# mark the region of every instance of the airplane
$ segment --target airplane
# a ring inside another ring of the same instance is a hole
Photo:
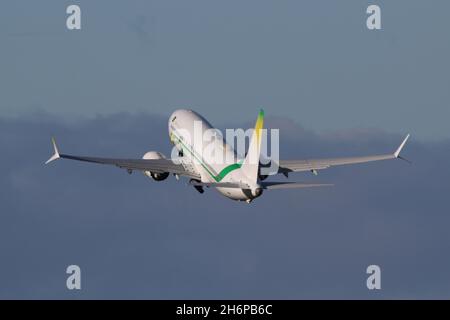
[[[203,131],[211,129],[215,130],[207,120],[193,110],[179,109],[172,113],[168,122],[169,137],[178,152],[179,157],[167,159],[162,153],[155,151],[146,152],[141,159],[119,159],[72,155],[60,153],[54,137],[51,138],[54,154],[44,163],[46,164],[61,158],[100,164],[114,165],[127,170],[130,174],[134,171],[141,171],[147,176],[157,181],[166,180],[171,173],[178,179],[182,176],[189,178],[189,185],[193,186],[198,192],[203,193],[205,187],[214,188],[224,196],[233,200],[251,202],[262,195],[264,190],[303,188],[329,186],[333,184],[290,182],[275,182],[263,181],[268,175],[262,175],[260,159],[261,147],[261,137],[264,121],[264,110],[259,112],[251,137],[249,147],[245,158],[233,163],[218,162],[208,154],[204,154],[203,145],[197,141],[191,141],[195,128],[195,123],[200,124]],[[408,134],[394,153],[356,157],[298,160],[278,160],[276,174],[284,174],[287,178],[289,173],[309,171],[316,175],[318,171],[335,166],[354,164],[393,159],[404,159],[400,154],[410,135]],[[236,159],[236,152],[220,135],[213,146],[224,152],[228,159]],[[204,139],[199,137],[193,139]]]

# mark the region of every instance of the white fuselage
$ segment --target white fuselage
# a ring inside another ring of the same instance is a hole
[[[242,201],[249,201],[259,196],[261,192],[255,192],[254,190],[258,189],[258,185],[252,185],[241,169],[242,159],[238,159],[236,153],[232,147],[225,142],[221,134],[215,129],[211,125],[208,121],[198,114],[191,110],[180,109],[173,112],[168,121],[168,127],[170,139],[178,151],[182,153],[184,157],[189,158],[194,171],[199,174],[201,178],[201,182],[210,183],[219,183],[226,182],[239,183],[244,185],[248,185],[248,188],[216,188],[220,193],[229,198]],[[218,132],[213,138],[213,132]]]

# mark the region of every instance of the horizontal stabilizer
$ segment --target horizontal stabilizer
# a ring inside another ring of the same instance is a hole
[[[333,184],[304,183],[294,182],[261,182],[260,185],[263,189],[288,189],[301,188],[320,187],[333,186]],[[196,187],[205,187],[228,188],[249,189],[250,187],[246,184],[230,182],[200,182],[190,180],[189,184]]]
[[[262,182],[261,185],[264,189],[273,189],[271,190],[278,189],[290,189],[303,188],[318,187],[322,187],[333,186],[333,184],[325,184],[309,183],[289,182]]]
[[[244,184],[229,182],[206,182],[190,181],[189,184],[193,186],[202,187],[207,187],[226,188],[231,188],[248,189],[249,187],[248,185]]]

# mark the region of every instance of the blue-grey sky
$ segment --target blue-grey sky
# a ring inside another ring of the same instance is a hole
[[[0,168],[0,298],[423,298],[450,298],[449,169],[450,157],[449,112],[450,39],[447,18],[450,2],[446,1],[96,1],[2,1],[0,13]],[[392,161],[325,170],[316,177],[307,173],[292,175],[292,180],[330,182],[336,185],[332,188],[267,192],[250,205],[231,201],[210,190],[201,196],[183,180],[178,182],[172,177],[158,184],[139,173],[128,174],[118,168],[65,161],[42,165],[51,154],[50,135],[56,135],[62,152],[113,157],[141,157],[146,151],[155,150],[170,154],[166,120],[172,111],[180,107],[194,108],[219,127],[251,127],[259,107],[265,108],[268,127],[280,128],[282,158],[297,158],[347,156],[393,151],[407,132],[412,134],[403,155],[414,162]],[[82,8],[82,31],[65,30],[66,7],[75,2]],[[382,12],[382,31],[368,31],[365,26],[367,4],[380,4]],[[382,291],[367,291],[365,269],[370,263],[382,266]],[[82,291],[67,291],[65,268],[72,263],[82,268]]]
[[[380,128],[391,132],[410,131],[418,136],[430,139],[449,137],[448,125],[450,89],[450,41],[447,19],[450,3],[444,0],[354,1],[275,1],[271,0],[237,1],[142,1],[38,1],[2,1],[0,13],[0,85],[3,89],[0,99],[0,114],[4,116],[25,114],[34,110],[45,110],[66,116],[145,111],[167,116],[169,111],[181,107],[190,107],[216,118],[224,123],[243,117],[247,119],[261,107],[269,114],[295,118],[309,128],[321,131],[351,128]],[[82,31],[67,31],[65,8],[72,3],[80,4],[82,12]],[[366,9],[369,3],[381,5],[382,31],[369,31],[366,27]]]
[[[250,205],[232,201],[209,189],[202,195],[186,184],[186,180],[177,181],[172,177],[162,182],[155,182],[136,172],[131,175],[117,168],[62,160],[43,166],[51,151],[49,136],[55,133],[62,151],[67,153],[137,157],[150,150],[159,150],[169,155],[170,148],[165,139],[166,122],[164,117],[142,114],[132,115],[124,113],[68,123],[46,113],[16,119],[0,119],[0,165],[3,173],[0,182],[0,249],[1,255],[0,298],[359,298],[450,298],[450,283],[449,182],[450,141],[422,143],[413,137],[404,150],[404,156],[413,160],[412,166],[401,160],[325,170],[316,177],[308,173],[291,175],[292,180],[329,182],[337,184],[332,188],[277,191],[267,192]],[[300,158],[329,155],[357,155],[394,150],[402,135],[370,130],[354,132],[345,131],[329,135],[307,130],[287,119],[268,117],[267,126],[281,127],[281,153],[284,158]],[[82,272],[82,291],[74,292],[67,291],[65,268],[72,264],[80,265]],[[382,289],[378,293],[366,289],[366,267],[372,264],[380,265],[382,272]],[[237,122],[234,126],[247,126]]]

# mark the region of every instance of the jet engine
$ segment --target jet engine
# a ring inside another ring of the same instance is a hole
[[[169,172],[162,172],[164,173],[157,172],[143,171],[143,173],[147,176],[152,178],[156,181],[160,181],[164,180],[169,176]],[[150,151],[146,153],[145,153],[143,157],[143,159],[149,160],[158,159],[166,159],[166,158],[162,153],[154,151]]]

